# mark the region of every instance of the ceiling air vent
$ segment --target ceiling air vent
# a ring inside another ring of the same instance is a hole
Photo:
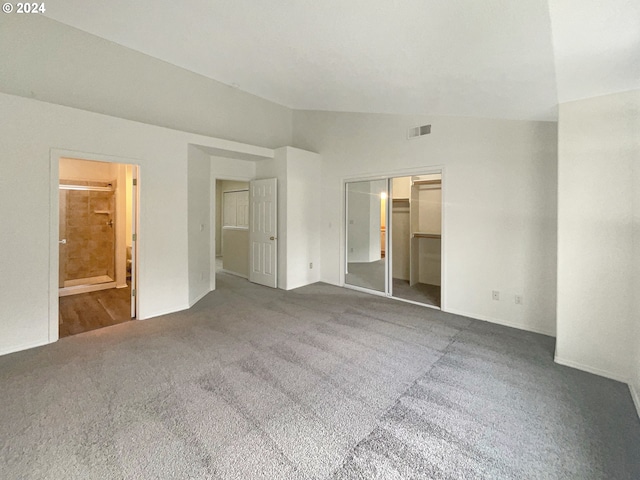
[[[422,125],[424,126],[420,126],[409,128],[408,133],[408,139],[416,138],[420,136],[426,135],[431,133],[431,125]]]

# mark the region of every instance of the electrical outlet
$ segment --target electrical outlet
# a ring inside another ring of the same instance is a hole
[[[311,261],[309,264],[309,269],[313,269],[313,264]]]
[[[520,305],[524,304],[523,303],[523,299],[521,295],[515,295],[515,304]]]
[[[499,301],[500,299],[500,295],[499,291],[495,290],[493,291],[492,292],[492,299],[495,301]]]

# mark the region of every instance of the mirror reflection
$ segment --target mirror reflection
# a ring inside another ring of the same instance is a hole
[[[387,179],[367,181],[353,182],[346,183],[347,224],[346,267],[345,283],[381,292],[385,292],[385,280],[386,276],[385,255]]]

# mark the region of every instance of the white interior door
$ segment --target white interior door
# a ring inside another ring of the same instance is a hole
[[[250,182],[250,226],[249,230],[250,258],[249,281],[277,289],[277,178],[270,179],[255,180]]]

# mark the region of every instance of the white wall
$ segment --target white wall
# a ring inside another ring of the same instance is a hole
[[[287,228],[286,232],[287,242],[286,256],[287,260],[286,289],[288,290],[320,281],[321,263],[321,221],[322,195],[318,180],[321,176],[321,158],[317,154],[290,147],[285,147],[287,162],[287,193],[286,202]]]
[[[411,195],[411,176],[405,177],[397,177],[392,179],[392,194],[395,199],[410,199]]]
[[[442,201],[442,193],[441,189],[424,189],[419,191],[417,205],[414,207],[418,209],[417,216],[417,225],[416,230],[420,232],[439,234],[441,233],[442,215],[442,211],[441,207]]]
[[[440,286],[441,280],[441,239],[421,238],[418,241],[418,253],[419,257],[418,262],[419,267],[418,282],[424,284]]]
[[[410,211],[408,203],[403,203],[401,207],[397,202],[394,207],[392,203],[392,274],[393,278],[408,280],[410,279]],[[392,193],[394,199],[409,199],[411,196],[411,177],[397,177],[392,179]]]
[[[222,232],[223,244],[223,269],[228,272],[247,278],[249,274],[249,232],[245,229],[228,229],[224,228]]]
[[[634,250],[633,234],[634,170],[640,162],[639,134],[640,90],[567,103],[560,106],[559,127],[558,272],[558,328],[556,358],[558,362],[617,379],[628,380],[631,373],[631,360],[633,356],[633,335],[638,316],[633,310]]]
[[[292,112],[287,108],[154,58],[52,20],[42,15],[4,15],[0,16],[0,56],[2,63],[0,70],[0,91],[7,93],[184,131],[273,148],[291,144]]]
[[[317,154],[290,147],[276,149],[274,159],[256,162],[256,178],[278,178],[278,288],[288,290],[319,281],[321,268],[320,231],[321,226],[319,221],[322,201],[322,193],[319,184],[321,159]],[[314,268],[309,268],[311,262]]]
[[[211,163],[210,156],[195,146],[189,144],[188,151],[188,250],[189,272],[189,306],[193,305],[210,291],[210,273],[211,257],[210,234],[211,228],[210,173]]]
[[[53,323],[55,305],[49,303],[50,272],[49,268],[50,252],[57,252],[57,243],[51,243],[50,228],[57,228],[57,221],[50,225],[51,175],[57,176],[57,165],[50,173],[51,148],[81,152],[80,158],[92,158],[85,151],[102,158],[108,155],[113,161],[140,165],[139,318],[147,318],[187,308],[189,303],[187,190],[188,144],[217,145],[214,139],[5,94],[0,94],[0,112],[6,121],[0,122],[0,207],[2,226],[0,233],[0,354],[35,346],[57,339],[57,317]],[[216,169],[241,161],[215,162]],[[51,257],[52,265],[57,269],[57,253]]]
[[[419,189],[417,193],[417,231],[426,233],[441,234],[442,216],[442,191],[439,187],[438,189]],[[418,247],[419,283],[439,286],[441,282],[441,240],[432,238],[421,238],[417,241]],[[441,180],[441,176],[439,175],[427,175],[419,179],[423,180]]]
[[[445,260],[444,310],[553,335],[555,330],[556,284],[556,124],[551,122],[508,121],[484,119],[295,111],[294,116],[294,145],[317,152],[322,156],[323,213],[321,226],[323,259],[322,280],[334,284],[342,283],[344,251],[344,229],[343,180],[366,175],[385,175],[400,176],[423,172],[427,167],[444,165],[444,210],[446,230],[443,245]],[[433,124],[431,135],[411,140],[406,139],[409,126]],[[492,301],[491,290],[501,291],[501,301]],[[524,305],[515,305],[514,294],[523,294]]]

